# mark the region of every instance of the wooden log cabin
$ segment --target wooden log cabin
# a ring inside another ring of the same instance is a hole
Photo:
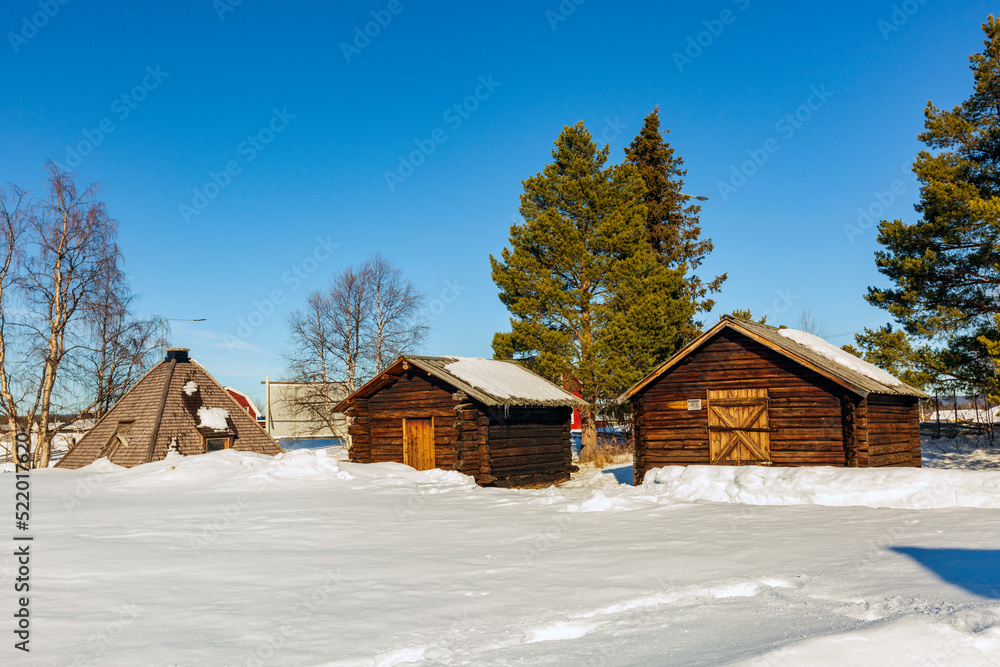
[[[780,329],[726,315],[717,325],[688,345],[620,397],[619,402],[631,402],[635,441],[634,481],[639,484],[648,470],[669,465],[739,465],[794,466],[821,465],[854,467],[921,466],[918,401],[928,395],[812,334],[791,329]]]
[[[194,455],[225,449],[276,455],[282,452],[280,446],[260,427],[255,419],[202,367],[190,358],[186,348],[173,348],[167,351],[166,358],[151,369],[115,405],[59,462],[56,467],[74,469],[88,465],[103,457],[120,466],[129,467],[164,459],[171,450],[182,455]]]
[[[404,356],[333,409],[350,417],[350,460],[361,463],[400,462],[420,470],[436,468],[457,470],[474,477],[478,484],[505,487],[546,485],[568,480],[574,468],[570,446],[570,426],[573,408],[585,402],[514,362],[476,358]]]

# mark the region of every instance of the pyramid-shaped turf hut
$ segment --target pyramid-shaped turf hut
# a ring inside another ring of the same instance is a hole
[[[100,458],[107,458],[114,464],[129,467],[164,459],[171,449],[182,455],[194,455],[222,449],[228,449],[274,455],[282,452],[281,448],[205,369],[190,359],[186,349],[177,348],[168,350],[166,359],[158,364],[118,401],[116,405],[66,454],[56,467],[74,469],[88,465]]]

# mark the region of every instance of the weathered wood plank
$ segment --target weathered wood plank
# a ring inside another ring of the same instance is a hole
[[[870,446],[869,450],[870,456],[875,457],[912,451],[914,447],[912,441],[900,441],[892,443],[886,443]]]
[[[522,476],[514,476],[502,478],[498,478],[493,482],[495,486],[502,487],[525,487],[537,485],[548,485],[570,480],[570,474],[568,471],[560,472]]]
[[[871,467],[882,467],[906,465],[912,463],[912,456],[910,452],[899,453],[880,456],[871,456]]]
[[[492,465],[492,473],[496,476],[503,476],[519,470],[526,471],[533,469],[544,471],[556,469],[560,471],[566,466],[564,456],[558,454],[553,454],[533,456],[524,456],[507,459],[494,459]]]
[[[491,448],[491,455],[495,463],[503,459],[518,458],[525,455],[546,454],[550,453],[562,455],[565,451],[566,447],[561,444],[542,444],[522,447],[498,447],[494,445]]]

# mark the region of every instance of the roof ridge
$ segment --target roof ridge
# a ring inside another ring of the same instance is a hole
[[[171,358],[168,365],[160,399],[155,423],[151,434],[148,452],[146,462],[151,462],[154,454],[165,407],[168,399],[169,390],[177,363],[177,358]]]

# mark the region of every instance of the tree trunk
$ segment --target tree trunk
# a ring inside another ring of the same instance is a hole
[[[36,468],[48,468],[51,455],[51,445],[52,435],[49,431],[50,408],[56,372],[56,364],[51,362],[47,364],[43,388],[41,410],[38,425],[38,435],[36,463]]]
[[[597,432],[596,427],[595,412],[593,407],[588,406],[580,409],[582,434],[581,432],[581,451],[587,450],[594,451],[597,446]]]
[[[8,432],[10,436],[10,452],[13,460],[16,460],[16,436],[18,432],[17,413],[16,409],[17,405],[9,389],[8,379],[3,365],[5,351],[2,339],[0,339],[0,403],[6,411]]]
[[[936,424],[935,439],[940,439],[941,435],[940,414],[941,409],[940,406],[940,402],[936,394],[935,397],[936,414],[935,412],[936,420]]]

